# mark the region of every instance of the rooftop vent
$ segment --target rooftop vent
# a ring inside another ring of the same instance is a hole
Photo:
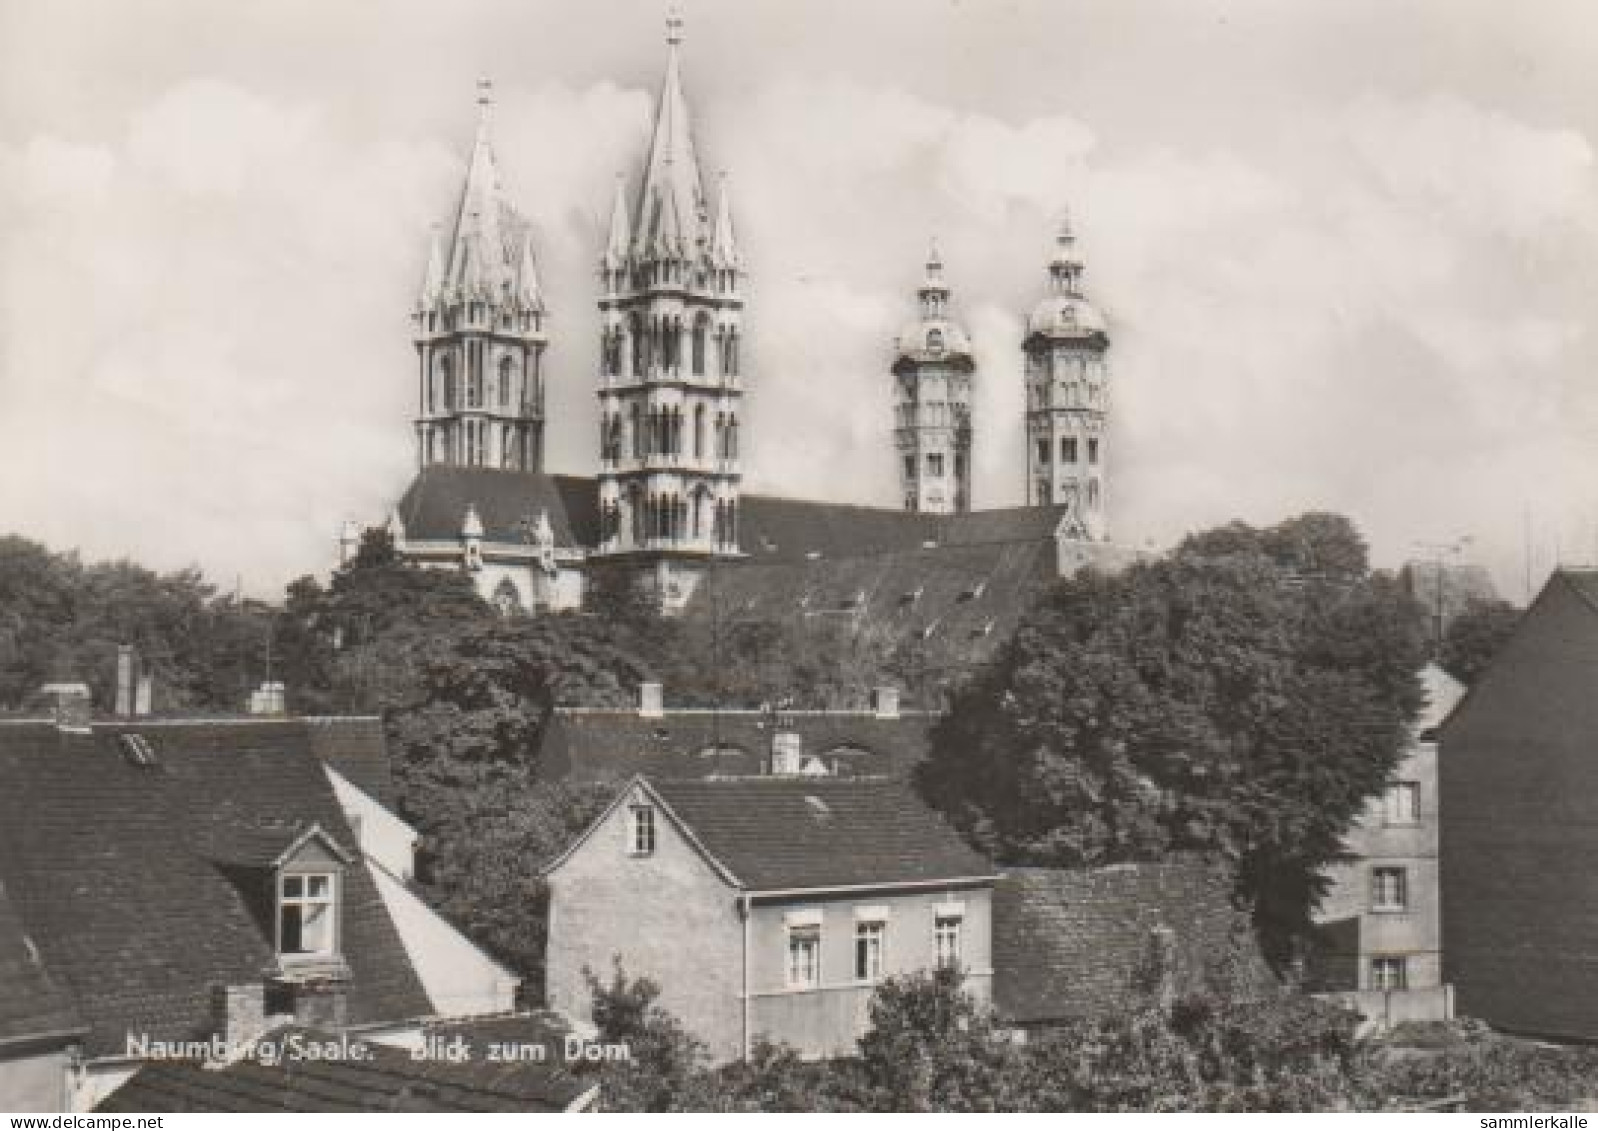
[[[142,767],[152,767],[158,765],[158,758],[148,740],[142,735],[131,733],[125,733],[118,736],[118,742],[124,756],[130,764]]]
[[[994,621],[990,618],[981,625],[972,630],[972,634],[973,638],[981,638],[986,637],[992,634],[994,627]]]
[[[918,585],[915,589],[902,593],[900,599],[900,603],[905,605],[917,603],[924,594],[924,586]]]
[[[986,588],[986,582],[980,582],[962,590],[959,595],[959,600],[964,601],[968,601],[978,599],[982,597]]]

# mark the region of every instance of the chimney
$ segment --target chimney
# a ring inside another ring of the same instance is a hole
[[[135,676],[135,655],[132,645],[122,644],[117,646],[117,658],[114,712],[117,717],[124,718],[132,716],[134,712]]]
[[[639,717],[644,718],[663,718],[663,688],[661,682],[651,681],[645,681],[640,684],[639,701]]]
[[[275,681],[265,681],[256,690],[251,692],[247,708],[249,714],[257,716],[280,716],[286,714],[286,687],[284,683]]]
[[[790,729],[780,729],[773,732],[771,744],[771,774],[776,775],[798,775],[802,768],[802,737],[798,732]]]
[[[871,696],[872,708],[876,718],[881,719],[895,719],[899,717],[899,689],[891,686],[879,686],[873,689]]]
[[[233,1049],[240,1044],[260,1037],[267,1029],[264,985],[258,982],[252,984],[230,985],[218,983],[211,986],[212,1024],[231,1054]]]
[[[148,674],[142,674],[137,678],[134,700],[134,715],[142,717],[151,715],[152,699],[152,677]]]
[[[48,705],[55,725],[63,731],[87,732],[91,729],[92,717],[92,703],[90,690],[86,684],[79,682],[45,684],[40,690],[40,695]]]

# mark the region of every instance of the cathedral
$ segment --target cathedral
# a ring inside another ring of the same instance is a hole
[[[618,176],[605,246],[596,250],[596,300],[602,323],[591,380],[599,405],[597,475],[555,474],[545,470],[547,296],[541,287],[531,229],[500,176],[494,153],[491,90],[479,84],[479,122],[457,207],[434,235],[412,321],[417,354],[415,439],[419,470],[386,521],[398,553],[422,567],[467,570],[483,596],[506,612],[577,609],[600,572],[613,569],[647,589],[667,612],[726,611],[728,596],[748,616],[894,610],[906,614],[896,630],[929,635],[970,613],[978,619],[958,631],[989,634],[978,599],[989,587],[1060,576],[1089,564],[1112,567],[1132,556],[1107,541],[1107,324],[1081,291],[1081,268],[1068,227],[1059,233],[1041,298],[1017,347],[1017,377],[1025,382],[1026,506],[972,510],[973,384],[982,379],[934,244],[915,298],[919,313],[897,334],[883,377],[893,383],[894,421],[882,423],[898,454],[903,509],[816,502],[742,492],[745,396],[759,396],[759,360],[747,357],[741,324],[750,293],[725,177],[707,193],[683,79],[681,21],[668,22],[666,65],[648,145],[634,176]],[[355,552],[360,530],[348,523],[340,541],[344,561]]]

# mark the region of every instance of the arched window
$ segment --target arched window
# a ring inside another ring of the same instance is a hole
[[[511,400],[512,378],[514,363],[510,356],[503,356],[500,360],[498,368],[499,392],[499,404],[502,409],[508,408]]]
[[[739,425],[735,416],[729,415],[727,427],[727,458],[734,460],[738,458],[739,450],[738,433]]]
[[[733,376],[737,374],[739,366],[738,351],[738,334],[736,329],[729,329],[723,340],[723,356],[722,371],[724,375]]]
[[[451,412],[456,408],[456,394],[454,368],[451,356],[446,353],[439,357],[437,366],[441,380],[444,411]]]
[[[493,605],[502,617],[509,618],[519,611],[522,606],[520,595],[515,583],[510,578],[504,578],[496,587],[492,600]]]
[[[702,459],[704,455],[705,410],[703,405],[699,405],[694,409],[693,426],[693,455],[696,460]]]
[[[636,485],[630,488],[628,496],[628,512],[630,520],[630,540],[635,546],[644,542],[645,520],[643,501],[640,490]]]
[[[709,319],[705,314],[701,313],[695,321],[692,334],[691,351],[692,372],[694,376],[704,376],[706,366],[706,350]]]
[[[644,375],[646,371],[646,347],[645,336],[639,318],[635,315],[629,319],[629,327],[628,331],[632,347],[632,376],[637,377]]]
[[[630,407],[630,431],[632,443],[632,458],[639,459],[643,458],[645,438],[639,405],[635,404]]]
[[[704,530],[706,503],[708,495],[707,491],[702,487],[696,490],[692,497],[691,520],[691,537],[697,540],[704,537]]]
[[[941,329],[932,329],[928,331],[926,338],[926,347],[929,352],[942,352],[945,347],[945,342],[944,335]]]
[[[715,458],[720,459],[726,459],[726,414],[718,413],[716,417],[714,428],[714,442]]]

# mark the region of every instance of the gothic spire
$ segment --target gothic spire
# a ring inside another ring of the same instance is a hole
[[[733,223],[726,174],[720,176],[717,213],[711,249],[715,264],[720,268],[735,269],[740,265]]]
[[[635,249],[646,255],[679,254],[692,250],[692,243],[708,236],[708,211],[692,136],[690,113],[682,87],[680,53],[683,20],[674,12],[667,20],[668,63],[658,103],[634,231]],[[687,247],[678,242],[687,239]]]
[[[505,197],[491,138],[493,98],[491,81],[485,78],[478,81],[479,120],[467,174],[449,243],[446,279],[452,289],[483,290],[508,281],[517,266],[514,256],[519,252],[514,237],[523,233],[514,230],[522,227]]]
[[[630,242],[630,228],[628,217],[625,177],[619,174],[616,179],[608,239],[602,263],[603,268],[610,271],[620,271],[626,266]]]

